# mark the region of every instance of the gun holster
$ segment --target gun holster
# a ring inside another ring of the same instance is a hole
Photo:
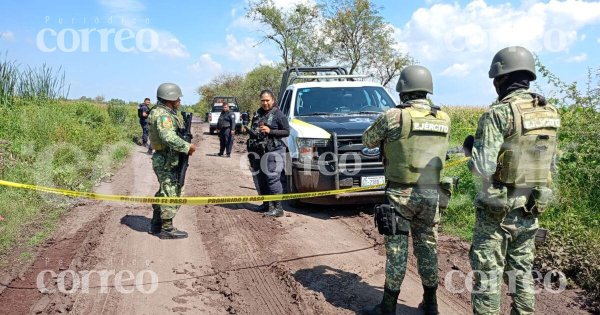
[[[400,231],[400,227],[398,221],[398,215],[395,210],[394,206],[390,204],[379,204],[374,207],[374,223],[378,230],[381,235],[391,235],[406,234],[406,232]]]
[[[450,200],[454,190],[458,187],[459,177],[443,177],[440,179],[439,192],[439,198],[438,196],[439,203],[439,207],[441,211],[447,209]]]
[[[553,198],[553,193],[551,189],[547,187],[537,186],[532,189],[530,196],[528,198],[526,205],[527,210],[533,214],[533,215],[538,216],[544,213],[549,206],[550,203]]]

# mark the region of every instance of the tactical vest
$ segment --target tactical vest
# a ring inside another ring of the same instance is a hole
[[[173,123],[173,127],[177,130],[183,126],[178,116],[171,113],[168,108],[162,107],[157,105],[151,108],[148,116],[149,128],[149,140],[153,149],[157,151],[162,151],[168,149],[168,145],[161,140],[159,136],[159,132],[157,126],[159,117],[160,117],[166,114],[170,116]]]
[[[503,184],[517,188],[528,188],[538,186],[547,186],[550,178],[550,170],[553,158],[555,154],[557,142],[557,133],[560,126],[560,118],[555,107],[549,105],[539,106],[536,99],[526,99],[508,100],[513,113],[515,130],[513,134],[505,138],[498,155],[496,172],[492,177]]]
[[[450,117],[442,111],[409,107],[401,110],[401,130],[399,139],[388,140],[385,144],[385,175],[391,181],[403,184],[438,185],[440,180],[440,174],[443,168],[448,147],[448,142],[450,127]]]

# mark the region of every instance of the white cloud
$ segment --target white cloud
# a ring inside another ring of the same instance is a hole
[[[586,53],[583,53],[581,54],[567,58],[566,61],[566,62],[573,63],[577,63],[582,62],[587,60],[588,56]]]
[[[4,31],[0,33],[0,39],[3,40],[10,41],[14,41],[15,39],[14,33],[10,31]]]
[[[273,1],[275,5],[275,6],[283,9],[287,9],[299,4],[309,5],[313,5],[316,3],[315,0],[275,0]]]
[[[247,37],[240,41],[232,34],[228,34],[226,37],[227,46],[225,50],[225,54],[229,59],[243,63],[248,70],[259,64],[274,64],[274,62],[266,57],[261,48],[258,47],[257,43],[254,39]]]
[[[187,50],[186,46],[181,43],[177,37],[166,31],[157,31],[159,40],[157,50],[158,53],[171,57],[178,58],[185,58],[191,56]]]
[[[140,1],[134,0],[100,0],[100,4],[108,9],[113,13],[127,13],[140,12],[144,10],[145,6]]]
[[[409,20],[403,25],[396,25],[395,37],[405,51],[418,62],[432,71],[437,91],[445,91],[435,95],[443,102],[460,102],[468,103],[475,99],[492,98],[496,93],[487,75],[491,60],[495,53],[504,47],[518,45],[526,47],[543,58],[551,53],[566,57],[585,38],[584,31],[600,24],[600,1],[559,0],[538,1],[534,0],[510,1],[517,4],[511,4],[506,1],[469,0],[465,3],[457,1],[446,1],[424,6],[415,10]],[[457,92],[468,88],[474,94],[466,98]],[[435,81],[436,75],[441,78]]]
[[[210,54],[207,53],[200,56],[199,60],[190,66],[191,69],[196,72],[201,73],[208,75],[214,75],[222,72],[223,68],[221,64],[214,60]]]
[[[234,6],[229,13],[234,20],[228,28],[229,31],[232,28],[240,28],[247,29],[253,31],[258,31],[264,28],[264,25],[256,21],[251,18],[246,17],[246,8],[250,5],[250,1],[246,0],[243,5]],[[279,8],[285,10],[292,8],[296,5],[300,4],[309,5],[316,5],[316,0],[273,0],[274,5]],[[240,12],[242,15],[237,16]]]
[[[227,30],[231,30],[233,28],[239,28],[254,31],[260,30],[263,27],[262,24],[257,21],[254,21],[254,20],[243,15],[234,19],[230,26],[229,26]]]
[[[129,28],[136,32],[142,29],[152,30],[157,34],[157,38],[144,38],[145,41],[153,40],[157,40],[157,43],[146,43],[148,47],[156,47],[155,52],[159,54],[174,58],[186,58],[190,56],[185,45],[173,34],[168,31],[159,29],[154,29],[145,23],[140,22],[148,19],[142,15],[145,9],[144,4],[137,0],[100,0],[100,4],[108,11],[111,16],[118,16],[117,22],[123,27]]]
[[[453,77],[464,77],[468,75],[471,71],[471,67],[469,64],[463,63],[456,63],[441,71],[440,75],[444,76]]]
[[[483,0],[473,0],[463,7],[456,2],[452,4],[435,4],[428,8],[420,8],[414,12],[409,22],[397,31],[399,41],[403,43],[417,59],[428,61],[438,60],[452,54],[492,54],[504,47],[514,45],[521,45],[537,52],[554,52],[567,51],[578,38],[577,32],[585,26],[600,23],[600,2],[586,2],[575,0],[558,1],[552,0],[548,3],[532,2],[518,9],[509,4],[489,5]]]
[[[598,38],[597,41],[600,45],[600,38]]]

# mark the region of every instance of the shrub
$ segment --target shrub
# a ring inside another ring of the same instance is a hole
[[[112,121],[113,122],[117,124],[124,124],[127,119],[128,111],[128,109],[124,102],[122,104],[117,102],[113,102],[113,100],[111,100],[108,105],[107,108],[108,113]]]

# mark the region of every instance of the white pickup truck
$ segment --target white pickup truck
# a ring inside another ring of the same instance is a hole
[[[211,135],[215,132],[217,125],[218,119],[223,109],[223,103],[227,102],[229,106],[231,111],[235,113],[235,129],[238,133],[241,129],[241,124],[240,111],[235,99],[235,97],[227,96],[216,96],[213,100],[211,111],[208,115],[208,121],[210,125],[209,131]]]
[[[385,183],[384,171],[379,148],[368,149],[362,143],[362,134],[384,111],[397,106],[390,95],[380,83],[368,82],[364,76],[348,75],[346,69],[339,67],[327,68],[293,68],[286,71],[283,76],[279,95],[280,99],[279,108],[289,118],[290,134],[287,140],[290,159],[286,174],[288,193],[309,192],[375,185]],[[376,203],[384,201],[384,190],[380,189],[348,193],[327,197],[320,197],[291,201],[296,203],[330,204],[334,203],[345,204]]]

